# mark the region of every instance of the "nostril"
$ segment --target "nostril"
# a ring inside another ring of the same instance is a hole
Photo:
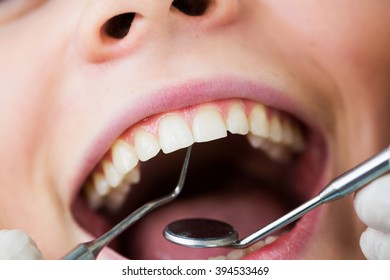
[[[130,28],[135,16],[135,13],[124,13],[119,15],[115,16],[110,19],[104,24],[103,29],[104,33],[109,36],[116,39],[121,39],[125,37],[126,37],[129,32]]]
[[[211,0],[174,0],[172,4],[174,7],[183,13],[190,16],[200,16],[204,14],[210,5],[211,4]]]

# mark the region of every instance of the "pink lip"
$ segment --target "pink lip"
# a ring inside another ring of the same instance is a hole
[[[109,121],[112,126],[103,128],[100,138],[90,145],[90,149],[86,151],[83,162],[81,162],[76,175],[72,182],[71,197],[70,201],[73,201],[86,177],[103,156],[120,134],[137,122],[152,115],[210,101],[231,98],[241,98],[250,99],[290,114],[304,123],[308,127],[314,131],[318,128],[305,110],[290,96],[278,90],[257,82],[237,77],[226,77],[199,79],[185,82],[179,85],[170,86],[145,94],[145,98],[136,103],[132,102]],[[319,211],[316,210],[302,218],[290,233],[280,238],[274,243],[248,256],[248,259],[296,259],[306,246],[305,245],[313,234]],[[313,190],[318,191],[323,184],[325,167],[323,170],[321,180],[317,180],[319,186],[314,186]]]

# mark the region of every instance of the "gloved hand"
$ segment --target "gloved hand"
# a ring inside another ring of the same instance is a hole
[[[385,175],[374,181],[365,187],[356,194],[354,202],[355,209],[359,217],[364,224],[368,226],[367,230],[362,233],[360,240],[360,245],[363,253],[367,259],[390,259],[390,175]]]
[[[0,230],[0,260],[35,260],[44,259],[42,254],[38,248],[33,240],[24,232],[20,230]]]

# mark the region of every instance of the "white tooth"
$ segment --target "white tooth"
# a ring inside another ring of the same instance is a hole
[[[233,250],[228,253],[226,257],[227,260],[238,260],[245,256],[246,254],[245,250],[239,249],[235,249],[237,250]]]
[[[128,183],[135,184],[139,183],[141,176],[141,172],[140,167],[138,164],[133,170],[125,175],[123,181]]]
[[[280,143],[282,140],[282,132],[283,134],[280,118],[276,115],[274,115],[271,120],[270,122],[269,131],[269,137],[272,141],[276,143]]]
[[[234,103],[230,108],[228,116],[226,122],[228,132],[229,131],[234,134],[238,134],[245,135],[247,134],[249,130],[247,117],[243,107],[238,103]]]
[[[157,155],[160,150],[160,146],[156,137],[142,129],[137,129],[134,134],[135,149],[140,160],[142,161],[146,161],[153,157]]]
[[[272,243],[278,239],[278,237],[272,236],[268,236],[265,240],[265,244],[268,245]]]
[[[190,129],[188,125],[184,120],[177,116],[173,115],[168,115],[161,120],[159,124],[159,138],[161,147],[164,153],[169,153],[189,146],[193,144],[193,138]]]
[[[249,133],[248,135],[247,133],[247,138],[252,147],[258,149],[266,151],[267,149],[271,147],[271,144],[268,140],[263,138],[259,136],[257,136],[251,133]]]
[[[251,246],[246,249],[247,254],[249,254],[255,251],[256,251],[261,248],[265,246],[265,242],[263,240],[261,241],[260,241]]]
[[[266,110],[264,106],[260,104],[256,104],[253,108],[249,118],[250,131],[255,135],[260,136],[264,138],[268,138],[269,136],[269,125],[268,118]]]
[[[290,158],[290,154],[287,149],[286,147],[278,145],[272,145],[272,142],[270,146],[266,151],[266,153],[269,157],[270,158],[276,161],[283,163],[287,162]]]
[[[128,184],[121,184],[120,186],[112,191],[107,195],[105,203],[106,203],[106,207],[113,213],[118,211],[123,205],[127,198],[127,194],[128,194],[131,188]]]
[[[123,175],[118,172],[115,168],[113,164],[105,160],[104,160],[102,165],[103,167],[104,174],[108,183],[111,187],[117,187],[121,183],[123,176]]]
[[[227,132],[225,124],[223,118],[217,110],[210,108],[203,108],[198,110],[195,115],[193,119],[192,126],[192,130],[194,137],[195,142],[205,142],[225,137],[227,136]]]
[[[105,196],[110,191],[110,187],[107,181],[103,175],[97,172],[94,172],[93,177],[93,181],[94,187],[97,193],[101,196]]]
[[[208,260],[226,260],[226,257],[221,255],[222,256],[210,257],[209,256]]]
[[[114,144],[112,148],[112,153],[113,163],[117,171],[118,171],[122,174],[124,174],[128,172],[134,168],[137,165],[138,161],[138,157],[134,150],[134,148],[129,144],[122,140],[117,140]]]
[[[94,187],[92,182],[88,181],[85,186],[84,189],[85,194],[88,205],[90,208],[95,210],[103,206],[103,197],[97,193],[97,192]]]

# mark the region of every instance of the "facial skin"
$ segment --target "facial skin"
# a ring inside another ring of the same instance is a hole
[[[384,148],[389,143],[390,65],[390,38],[388,30],[390,2],[378,0],[308,0],[304,1],[264,0],[213,0],[203,15],[189,16],[172,7],[172,0],[116,0],[68,0],[46,1],[8,0],[0,2],[0,140],[0,153],[2,161],[0,171],[0,229],[20,228],[29,233],[49,260],[59,258],[76,244],[87,239],[72,218],[70,207],[73,197],[72,186],[80,183],[80,170],[89,162],[97,163],[100,155],[91,154],[91,147],[109,148],[117,137],[130,126],[148,116],[183,107],[179,102],[169,107],[167,93],[160,89],[169,88],[199,80],[237,79],[257,82],[276,89],[295,102],[322,135],[327,150],[326,179],[330,179]],[[315,233],[299,258],[318,259],[349,259],[362,258],[358,240],[363,227],[356,217],[351,197],[322,207]],[[104,32],[103,26],[111,17],[128,12],[137,14],[128,33],[123,39],[113,39]],[[199,97],[199,102],[205,102],[207,97]]]

